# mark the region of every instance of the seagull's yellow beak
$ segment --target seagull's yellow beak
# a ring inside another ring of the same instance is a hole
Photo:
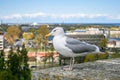
[[[48,37],[52,35],[50,32],[49,34],[45,35],[45,37]]]

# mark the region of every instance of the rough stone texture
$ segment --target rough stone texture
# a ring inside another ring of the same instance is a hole
[[[101,60],[100,60],[93,62],[84,63],[80,64],[76,64],[74,65],[74,69],[71,71],[65,71],[61,68],[63,67],[57,67],[40,70],[34,71],[32,73],[32,80],[120,80],[120,58],[116,58],[118,59]]]

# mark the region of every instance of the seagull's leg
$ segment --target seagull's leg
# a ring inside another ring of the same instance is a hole
[[[69,71],[71,71],[73,69],[74,59],[75,58],[71,58],[70,60],[70,64],[69,67],[65,67],[62,69]]]
[[[71,57],[70,62],[69,70],[71,70],[72,66],[72,59]]]
[[[74,56],[72,59],[71,69],[73,69],[74,61]]]
[[[69,70],[73,70],[74,61],[74,57],[70,59],[70,63]]]
[[[73,56],[73,64],[74,66],[75,59]]]

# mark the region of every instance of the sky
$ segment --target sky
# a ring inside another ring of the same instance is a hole
[[[120,23],[120,0],[0,0],[0,20],[4,23],[31,23],[35,22],[40,23]]]

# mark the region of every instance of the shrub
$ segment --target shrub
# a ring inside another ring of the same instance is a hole
[[[0,74],[0,80],[19,80],[15,77],[17,76],[12,75],[12,73],[8,71],[1,71]]]
[[[0,71],[1,71],[5,70],[5,65],[4,54],[3,49],[0,53]]]
[[[120,58],[120,54],[118,53],[114,53],[109,56],[112,58]]]
[[[94,61],[98,59],[98,55],[96,54],[89,54],[87,55],[86,56],[84,62]]]
[[[108,58],[108,54],[104,53],[105,54],[98,54],[98,59],[107,59]]]
[[[28,62],[28,58],[27,53],[28,53],[24,45],[23,44],[21,51],[18,47],[17,52],[15,52],[11,49],[8,56],[8,60],[6,66],[7,66],[7,70],[13,75],[17,77],[18,80],[31,80],[31,72],[29,68]]]

